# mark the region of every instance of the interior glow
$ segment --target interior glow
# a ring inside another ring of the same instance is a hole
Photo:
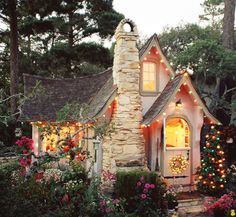
[[[143,65],[143,73],[142,71],[143,79],[142,77],[143,85],[143,91],[151,92],[155,92],[157,88],[156,81],[156,64],[151,62],[144,62]]]
[[[189,127],[187,123],[184,119],[180,118],[172,118],[168,120],[166,126],[166,147],[176,147],[180,148],[181,147],[188,147],[190,146],[189,142],[190,132]]]

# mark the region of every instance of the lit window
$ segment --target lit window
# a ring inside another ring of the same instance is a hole
[[[156,64],[151,62],[145,62],[143,63],[142,74],[142,90],[145,92],[155,92],[157,91],[157,87],[156,70]]]
[[[177,148],[185,147],[189,147],[189,136],[190,132],[189,131],[189,127],[187,123],[184,119],[180,118],[172,118],[167,121],[166,130],[166,147],[179,147]]]

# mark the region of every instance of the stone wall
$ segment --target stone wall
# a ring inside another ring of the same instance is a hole
[[[103,169],[115,172],[118,169],[125,169],[144,168],[146,164],[144,146],[144,140],[141,128],[140,127],[142,119],[142,115],[141,98],[139,92],[139,77],[140,73],[139,60],[139,53],[136,46],[138,35],[136,25],[131,20],[123,19],[117,27],[115,34],[116,42],[113,69],[113,73],[114,85],[117,85],[118,91],[118,95],[116,99],[111,124],[114,128],[110,138],[104,138],[103,147]],[[131,31],[127,33],[124,29],[124,24],[130,25]]]

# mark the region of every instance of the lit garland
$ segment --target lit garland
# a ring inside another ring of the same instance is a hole
[[[189,163],[186,157],[181,154],[174,156],[169,160],[169,165],[171,172],[175,175],[183,173],[187,168],[189,164]]]
[[[221,144],[220,137],[221,132],[217,130],[216,130],[214,126],[211,126],[210,132],[205,136],[206,140],[205,145],[203,148],[201,164],[201,168],[199,168],[198,175],[198,181],[197,186],[199,191],[206,193],[216,193],[219,191],[223,190],[225,188],[226,178],[226,169],[224,163],[225,160],[223,148]]]

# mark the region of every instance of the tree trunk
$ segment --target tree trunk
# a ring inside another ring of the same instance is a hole
[[[225,0],[224,16],[223,23],[223,44],[225,48],[229,49],[233,49],[234,45],[234,26],[235,12],[235,8],[236,0]]]
[[[13,96],[17,94],[18,94],[19,89],[18,86],[18,77],[19,75],[18,70],[19,72],[18,63],[18,37],[17,20],[16,1],[17,0],[8,0],[8,4],[10,23],[10,94]],[[11,100],[11,113],[14,114],[16,113],[17,109],[17,97],[12,97]]]
[[[69,19],[68,23],[69,25],[68,40],[68,47],[70,52],[72,52],[74,39],[73,29],[72,25],[73,19],[73,12],[69,13]],[[69,77],[71,74],[71,68],[72,64],[71,57],[72,56],[68,55],[67,60],[67,73]]]
[[[209,106],[209,108],[211,112],[211,113],[216,114],[218,104],[219,100],[219,95],[220,87],[221,79],[220,77],[216,77],[216,83],[215,88],[213,92],[213,95],[212,100]]]
[[[223,45],[225,49],[228,49],[233,50],[234,48],[234,28],[235,16],[235,12],[236,0],[224,0],[225,4],[224,12],[223,27]],[[236,100],[236,93],[233,93],[231,99],[231,111],[230,124],[235,124],[236,122],[236,110],[234,105],[233,104]]]

